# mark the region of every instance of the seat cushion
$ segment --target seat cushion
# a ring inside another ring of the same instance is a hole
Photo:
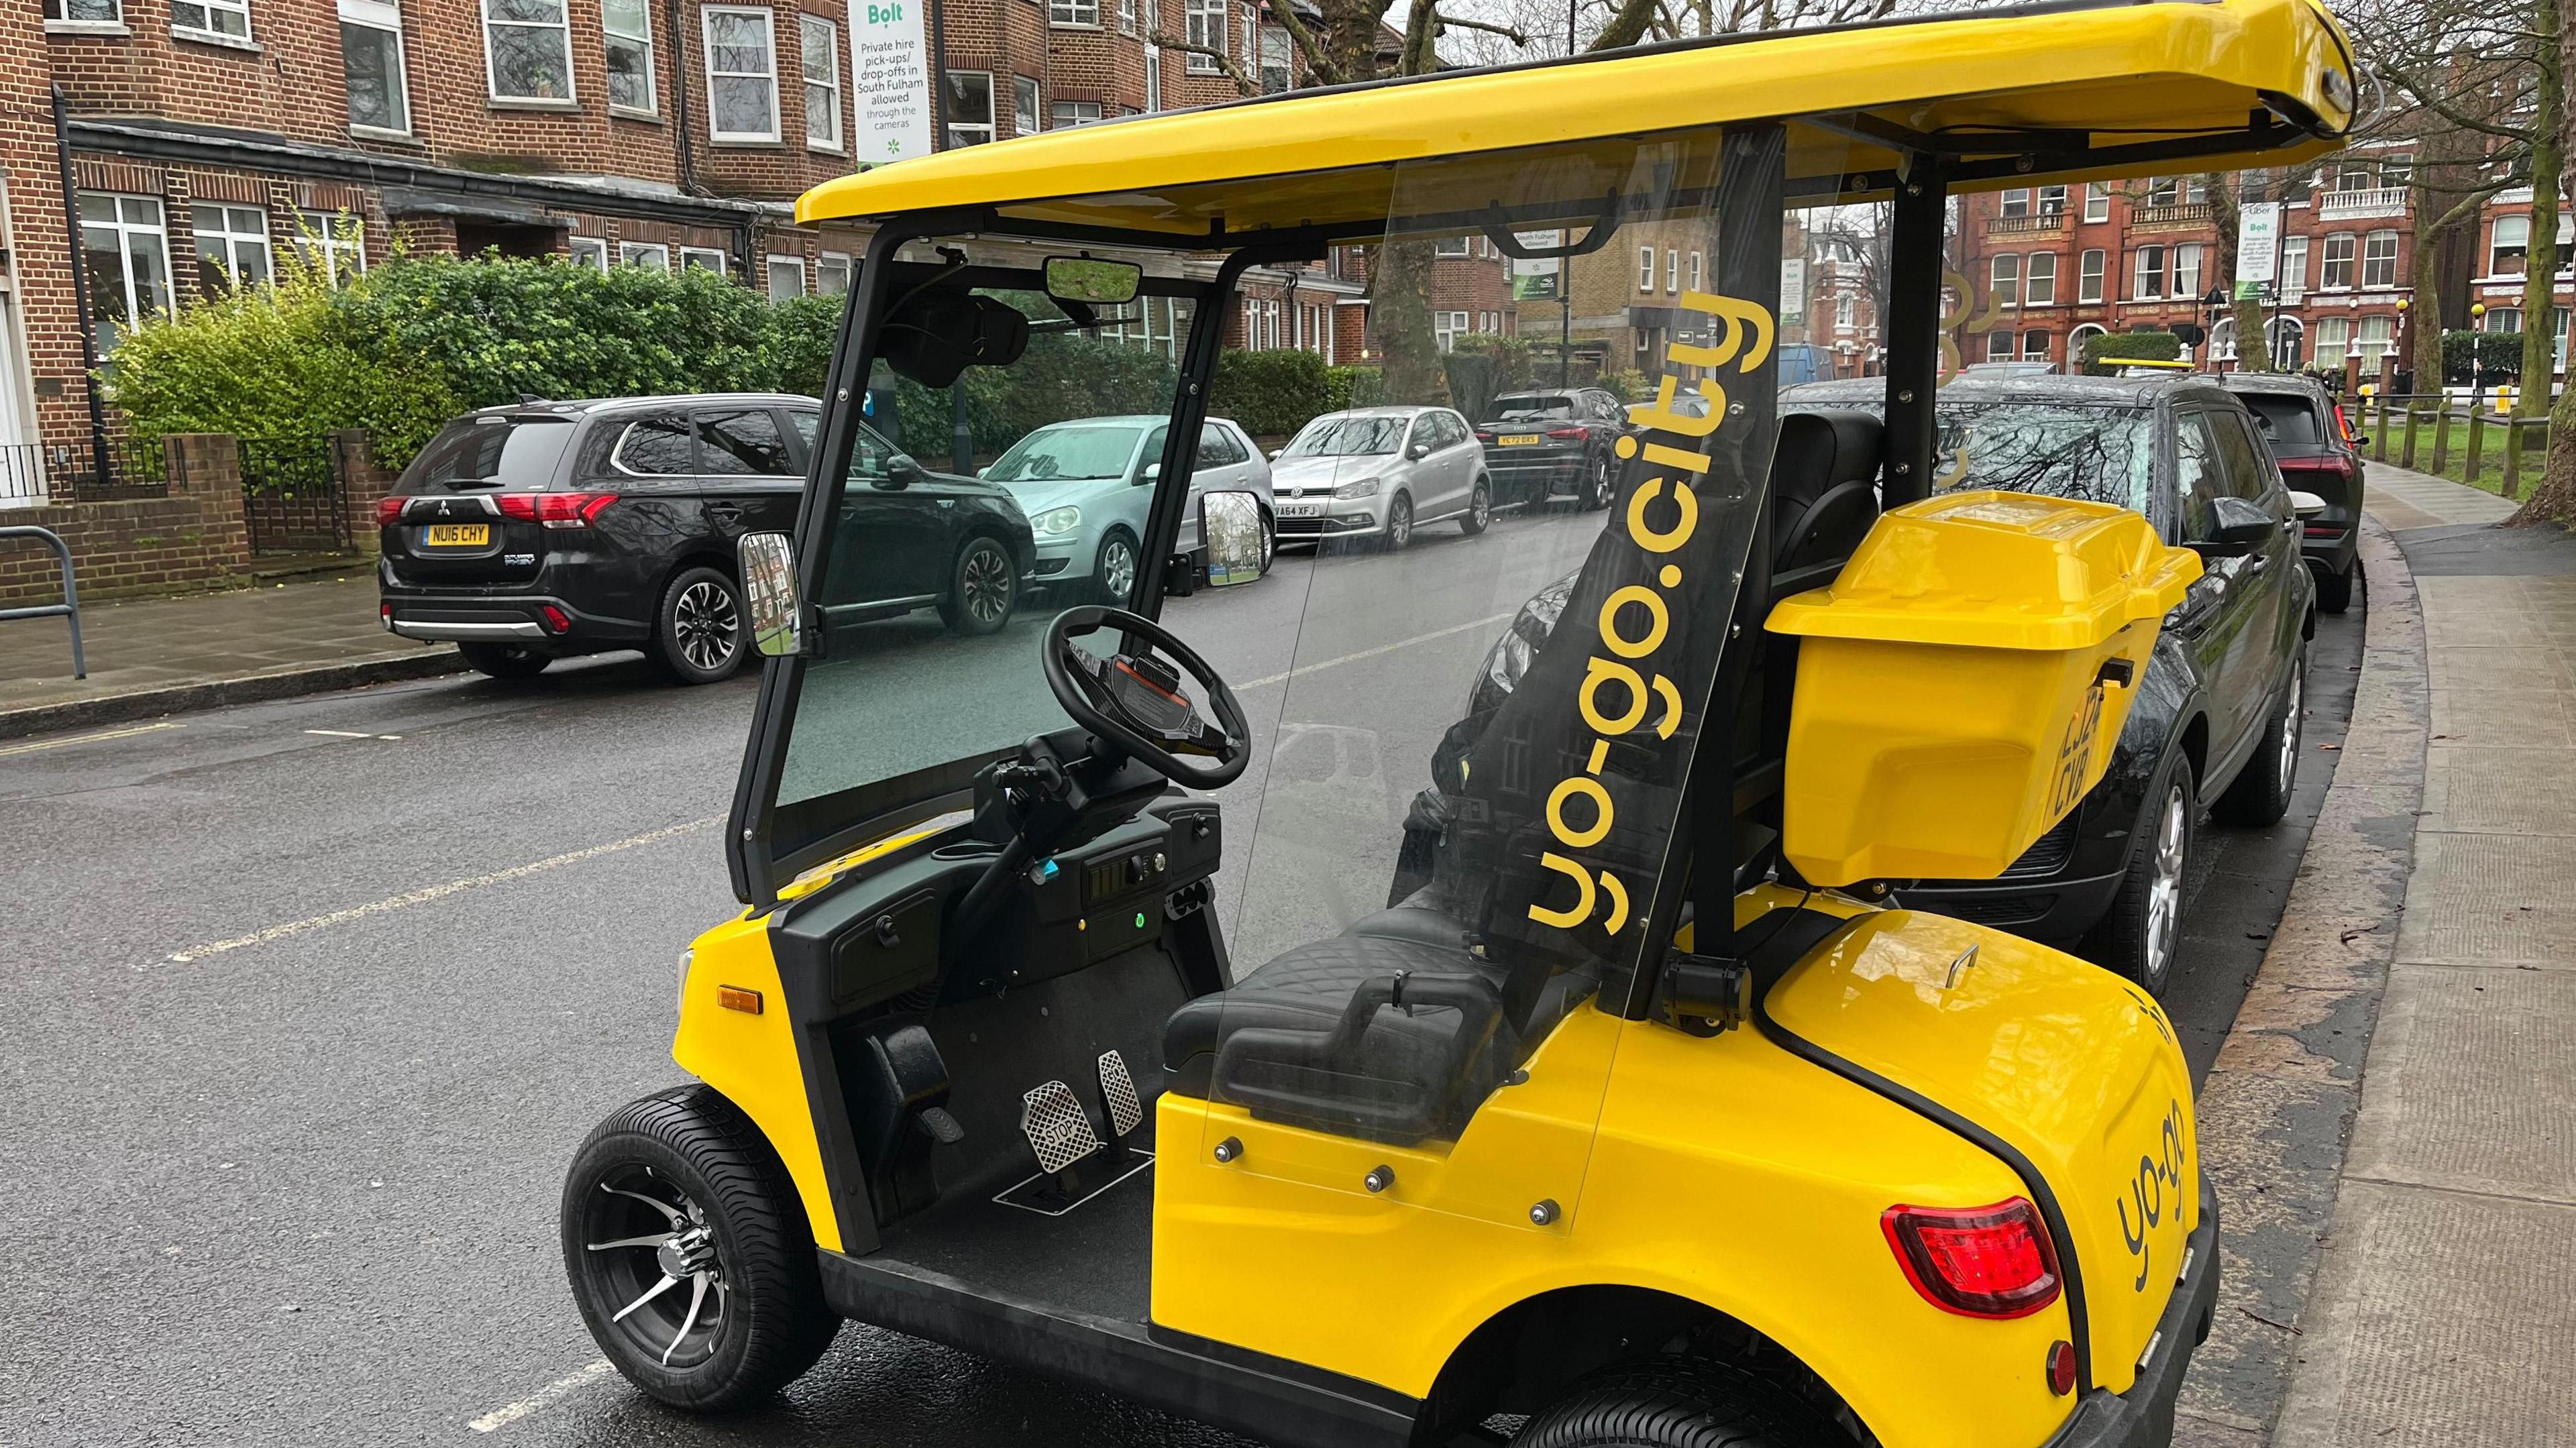
[[[1206,1098],[1217,1049],[1225,1035],[1249,1027],[1330,1030],[1363,982],[1399,973],[1452,974],[1472,971],[1500,984],[1497,968],[1464,950],[1464,928],[1448,920],[1450,945],[1431,944],[1411,932],[1437,937],[1446,918],[1433,911],[1397,908],[1380,916],[1419,916],[1427,919],[1384,922],[1385,927],[1407,932],[1399,935],[1347,933],[1295,947],[1242,978],[1232,988],[1187,1002],[1167,1020],[1163,1048],[1169,1088],[1189,1097]],[[1407,1058],[1436,1051],[1457,1027],[1455,1010],[1428,1008],[1410,1014],[1382,1009],[1369,1034],[1371,1055],[1382,1048]]]

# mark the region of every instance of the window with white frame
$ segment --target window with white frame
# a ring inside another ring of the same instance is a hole
[[[683,246],[678,249],[679,266],[683,270],[696,269],[709,271],[719,276],[727,275],[727,256],[721,249],[704,247]]]
[[[1995,362],[2012,361],[2015,355],[2016,333],[2008,329],[2002,329],[1989,332],[1987,340],[1987,360]]]
[[[2060,216],[2067,210],[2068,188],[2063,185],[2040,186],[2036,191],[2036,210],[2040,216]]]
[[[2309,243],[2311,239],[2303,234],[2283,237],[2278,265],[2279,274],[2278,285],[2279,299],[2284,303],[2296,303],[2304,298],[2307,290]]]
[[[2052,334],[2046,330],[2031,330],[2023,334],[2022,359],[2026,361],[2049,361]]]
[[[2519,334],[2522,329],[2523,314],[2519,308],[2491,308],[2480,321],[2479,329],[2487,332],[2501,334]]]
[[[1471,253],[1471,240],[1466,237],[1445,237],[1434,240],[1434,255],[1440,257],[1468,257]]]
[[[2096,303],[2104,300],[2105,273],[2107,256],[2105,250],[2089,249],[2082,252],[2079,258],[2079,272],[2078,301]]]
[[[1284,29],[1274,25],[1263,27],[1260,33],[1260,83],[1263,94],[1284,93],[1293,87],[1293,61],[1291,39]]]
[[[1992,258],[1990,266],[1990,297],[1998,306],[2011,307],[2019,305],[2020,256],[2006,252]]]
[[[2146,194],[2145,203],[2149,208],[2163,208],[2175,206],[2180,201],[2180,182],[2174,178],[2149,178]]]
[[[704,31],[711,136],[715,141],[774,142],[780,139],[773,15],[767,7],[707,6],[701,12]]]
[[[251,39],[248,0],[171,0],[170,11],[172,32],[184,38],[205,38],[246,43]]]
[[[1036,79],[1024,76],[1014,76],[1014,135],[1036,134],[1041,128],[1040,84]]]
[[[609,246],[606,239],[576,235],[568,238],[568,252],[570,264],[606,273],[609,266]]]
[[[1149,42],[1144,47],[1144,111],[1150,114],[1161,111],[1163,107],[1163,90],[1162,47]],[[1148,25],[1148,36],[1159,33]]]
[[[1655,290],[1656,268],[1655,250],[1650,246],[1639,246],[1638,251],[1638,290],[1642,293],[1650,293]]]
[[[1098,0],[1049,0],[1049,18],[1051,25],[1097,28],[1099,21]]]
[[[1481,333],[1490,334],[1498,334],[1501,330],[1498,312],[1484,311],[1479,313],[1477,330]]]
[[[172,295],[164,215],[158,199],[85,192],[77,196],[83,251],[89,281],[91,316],[97,347],[102,356],[112,352],[121,337],[145,319],[171,311]]]
[[[347,211],[300,210],[296,215],[295,247],[305,264],[315,269],[330,286],[346,286],[366,270],[363,222]]]
[[[837,25],[832,20],[805,13],[800,18],[807,141],[808,149],[836,152],[843,150]]]
[[[603,0],[603,30],[608,98],[611,108],[647,115],[655,113],[657,103],[653,37],[648,0]]]
[[[1667,293],[1677,292],[1679,288],[1679,253],[1677,248],[1667,248],[1665,254],[1665,289]]]
[[[489,96],[500,101],[569,101],[575,99],[566,0],[482,0]]]
[[[1689,254],[1689,289],[1693,291],[1703,291],[1703,276],[1704,252],[1695,250]]]
[[[2027,188],[2017,188],[1999,193],[1999,215],[2008,218],[2020,218],[2029,216],[2031,209],[2031,191]]]
[[[408,134],[409,126],[401,15],[396,5],[377,0],[338,0],[337,8],[344,56],[344,75],[348,117],[351,127],[395,134]]]
[[[1835,298],[1835,325],[1838,330],[1850,330],[1856,326],[1856,295],[1849,291],[1842,291]]]
[[[766,258],[765,275],[768,295],[772,301],[786,301],[806,295],[806,266],[802,256],[771,255]]]
[[[2110,189],[2107,183],[2087,183],[2084,194],[2083,220],[2087,222],[2102,222],[2109,218]]]
[[[2024,299],[2027,305],[2036,306],[2054,305],[2056,301],[2056,282],[2058,258],[2052,251],[2029,254],[2026,263]]]
[[[952,148],[988,143],[996,138],[991,75],[987,73],[950,71],[945,74],[946,146]]]
[[[2375,371],[2381,358],[2392,349],[2394,337],[2394,319],[2386,314],[2361,317],[2356,350],[2359,354],[2364,368]],[[2564,335],[2562,310],[2561,340]]]
[[[2134,253],[2131,299],[2136,300],[2160,299],[2164,294],[2166,250],[2161,244],[2138,247]]]
[[[850,290],[853,273],[852,259],[847,253],[823,252],[818,255],[815,270],[815,292],[822,296],[845,296]]]
[[[2551,312],[2553,335],[2553,372],[2564,373],[2566,366],[2569,331],[2569,309],[2564,307],[2552,307]],[[2367,335],[2369,320],[2388,320],[2380,318],[2365,320],[2365,335]]]
[[[2355,283],[2356,238],[2349,234],[2328,235],[2324,240],[2320,284],[2322,290],[2349,290]]]
[[[2319,319],[2316,325],[2316,344],[2314,362],[2320,367],[2332,370],[2340,370],[2350,343],[2352,321],[2349,317],[2332,316]]]
[[[2529,217],[2523,215],[2497,216],[2492,229],[2488,276],[2519,276],[2525,273],[2530,229]]]
[[[1121,33],[1132,36],[1136,34],[1136,7],[1135,0],[1118,0],[1118,19]]]
[[[1246,71],[1256,70],[1258,63],[1258,42],[1256,12],[1253,6],[1246,4],[1238,7],[1235,41],[1240,47],[1239,66]]]
[[[1189,44],[1219,51],[1227,50],[1228,0],[1185,0],[1185,39]],[[1213,57],[1193,52],[1186,55],[1185,70],[1193,74],[1219,74],[1220,69]]]
[[[1437,311],[1433,313],[1436,347],[1442,353],[1451,353],[1458,337],[1469,332],[1470,313],[1463,311]]]
[[[2395,286],[2397,278],[2398,233],[2393,229],[2370,232],[2364,239],[2361,281],[2365,288],[2390,288]]]
[[[271,277],[271,253],[266,211],[261,207],[197,203],[192,214],[199,266],[200,290],[209,295],[238,287],[265,284]]]
[[[114,26],[123,24],[121,0],[43,0],[42,16],[47,26]]]
[[[666,273],[670,271],[669,252],[665,245],[656,243],[620,242],[618,249],[619,265],[635,266]]]
[[[1098,122],[1104,118],[1100,102],[1081,101],[1073,102],[1059,100],[1052,104],[1050,113],[1052,127],[1058,129],[1070,128]]]
[[[2173,252],[2171,296],[2183,299],[2193,299],[2199,296],[2205,244],[2195,242],[2177,245]]]

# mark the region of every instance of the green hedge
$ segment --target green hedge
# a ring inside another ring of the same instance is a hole
[[[1311,418],[1349,404],[1335,402],[1332,372],[1319,354],[1297,349],[1269,349],[1250,351],[1228,351],[1218,356],[1209,412],[1233,419],[1248,432],[1266,438],[1292,435]]]
[[[2138,360],[2168,361],[2180,359],[2181,340],[2175,333],[2160,331],[2133,331],[2118,333],[2099,333],[2088,335],[2083,343],[2082,370],[2086,375],[2111,376],[2117,360]]]
[[[2519,380],[2524,337],[2518,333],[2457,330],[2444,332],[2442,339],[2444,381],[2465,385],[2475,381],[2488,384]],[[2479,365],[2472,371],[2473,348]]]

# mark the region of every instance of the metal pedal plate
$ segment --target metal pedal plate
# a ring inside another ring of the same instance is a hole
[[[1087,1113],[1064,1082],[1053,1079],[1025,1093],[1022,1128],[1044,1173],[1058,1173],[1100,1150],[1102,1144]]]
[[[1099,1082],[1111,1117],[1114,1137],[1123,1138],[1135,1131],[1143,1119],[1143,1110],[1132,1075],[1116,1049],[1102,1052],[1097,1061]]]

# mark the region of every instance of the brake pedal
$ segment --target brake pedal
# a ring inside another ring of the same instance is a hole
[[[1143,1121],[1142,1106],[1133,1078],[1120,1053],[1113,1048],[1098,1056],[1097,1069],[1101,1090],[1107,1105],[1116,1137],[1122,1138],[1134,1132]]]
[[[1025,1093],[1021,1126],[1044,1173],[1060,1173],[1077,1162],[1099,1151],[1102,1145],[1088,1115],[1065,1083],[1055,1079]]]
[[[940,1145],[957,1145],[965,1139],[965,1132],[953,1115],[941,1107],[932,1106],[918,1112],[918,1120],[925,1131]]]

